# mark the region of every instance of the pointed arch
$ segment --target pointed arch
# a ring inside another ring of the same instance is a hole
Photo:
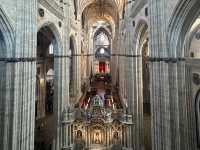
[[[1,109],[0,118],[0,145],[0,149],[12,149],[12,141],[11,132],[13,132],[13,128],[10,126],[12,121],[13,121],[13,112],[8,109],[9,108],[14,105],[13,102],[13,98],[11,94],[9,93],[13,90],[12,88],[8,89],[8,87],[10,87],[14,86],[12,80],[13,82],[12,77],[13,73],[12,71],[4,60],[7,58],[11,58],[14,57],[14,31],[10,21],[3,9],[2,9],[0,5],[0,111]],[[7,68],[8,69],[10,70],[8,72]]]
[[[170,23],[168,29],[167,41],[167,45],[169,45],[168,49],[169,57],[178,57],[183,58],[181,57],[189,56],[189,51],[186,49],[184,49],[184,43],[186,35],[188,31],[191,27],[194,22],[199,15],[200,13],[200,1],[198,0],[189,0],[191,1],[185,0],[181,0],[177,5],[177,6],[174,13],[173,14],[171,20],[170,18]]]
[[[56,41],[53,42],[55,43],[53,43],[55,47],[55,55],[59,55],[62,51],[63,48],[61,36],[58,29],[55,24],[49,21],[48,21],[44,23],[38,27],[38,31],[41,31],[39,30],[45,27],[49,28],[55,37]]]
[[[2,52],[0,50],[0,57],[10,57],[14,56],[14,30],[11,24],[9,19],[3,9],[0,6],[0,34],[1,38],[0,40],[4,43],[1,48]]]
[[[137,25],[135,29],[135,32],[133,41],[135,48],[135,53],[138,55],[142,55],[141,46],[144,41],[143,36],[144,38],[146,33],[147,35],[148,29],[148,24],[146,20],[142,19],[140,20],[139,20]]]

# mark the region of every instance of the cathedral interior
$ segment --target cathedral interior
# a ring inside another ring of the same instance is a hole
[[[200,150],[200,0],[6,0],[0,0],[0,150]]]

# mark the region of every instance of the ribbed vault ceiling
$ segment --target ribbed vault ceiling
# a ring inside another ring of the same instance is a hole
[[[79,0],[78,3],[78,9],[80,12],[78,13],[82,15],[82,17],[83,25],[88,27],[95,23],[95,22],[99,20],[103,20],[109,22],[112,26],[112,27],[114,31],[114,27],[117,26],[121,15],[122,15],[123,10],[124,6],[126,0]]]
[[[126,0],[77,0],[78,8],[80,11],[81,14],[87,6],[93,3],[99,3],[99,2],[103,4],[108,4],[112,5],[114,9],[118,11],[118,13],[122,12],[123,10],[124,4]]]

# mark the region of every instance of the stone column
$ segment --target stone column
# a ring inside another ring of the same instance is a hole
[[[185,80],[184,78],[182,79],[186,82],[184,83],[183,81],[182,85],[186,84],[185,89],[185,98],[184,102],[182,106],[185,111],[187,110],[187,112],[182,113],[184,114],[181,122],[182,122],[181,124],[187,120],[188,123],[187,124],[185,123],[184,127],[180,130],[183,131],[184,131],[183,138],[184,138],[183,140],[185,148],[185,149],[192,150],[196,148],[197,147],[196,136],[196,129],[194,129],[194,124],[196,121],[196,115],[194,111],[194,107],[196,102],[196,99],[193,97],[192,92],[192,81],[193,83],[192,75],[192,71],[191,64],[188,64],[186,60],[185,69]],[[187,130],[183,129],[186,128],[187,128]],[[194,65],[193,63],[192,65]],[[189,79],[191,80],[188,80]]]
[[[0,62],[0,134],[1,132],[0,140],[0,149],[7,150],[13,149],[12,148],[12,143],[14,142],[12,139],[13,134],[12,132],[14,128],[13,127],[13,113],[15,113],[11,111],[13,111],[13,100],[14,92],[13,94],[14,78],[14,69],[15,63],[9,63],[5,61],[1,61],[3,62]]]
[[[69,141],[68,136],[68,126],[65,122],[63,125],[63,133],[62,131],[63,135],[63,145],[62,143],[63,147],[63,148],[67,148],[68,146],[68,139]]]
[[[151,104],[152,124],[152,150],[167,150],[171,149],[176,150],[172,146],[171,140],[178,140],[176,141],[178,146],[179,142],[179,138],[177,135],[176,139],[172,136],[170,131],[171,125],[170,120],[171,122],[170,106],[173,106],[170,104],[171,98],[170,100],[170,95],[176,96],[177,93],[172,94],[169,92],[170,88],[169,85],[170,85],[169,67],[168,62],[165,61],[165,57],[171,59],[168,53],[166,36],[167,38],[167,27],[168,21],[167,6],[166,8],[168,2],[165,0],[150,0],[149,3],[150,17],[149,15],[150,25],[150,81]],[[176,81],[171,84],[177,85]],[[173,99],[173,101],[177,101],[177,98]],[[174,120],[175,122],[178,118]]]
[[[71,143],[74,144],[74,128],[72,123],[71,128],[72,126],[72,132],[71,130],[72,134],[71,132],[72,136],[72,140]]]
[[[73,136],[71,132],[71,123],[69,126],[69,139],[70,143],[69,141],[69,146],[71,146],[72,142],[72,136]]]
[[[62,141],[63,141],[62,137],[67,136],[67,132],[65,136],[63,132],[62,131],[62,122],[64,109],[69,108],[69,64],[69,55],[68,57],[69,51],[69,39],[68,35],[69,29],[69,6],[68,2],[64,1],[65,5],[64,8],[65,12],[64,15],[63,34],[61,37],[63,37],[62,41],[56,41],[59,43],[56,50],[54,61],[55,79],[55,92],[54,97],[55,115],[56,137],[54,143],[55,141],[55,145],[54,150],[59,150],[61,149],[63,144]]]
[[[127,86],[128,106],[128,114],[133,116],[133,124],[135,125],[131,125],[131,133],[133,134],[129,135],[132,137],[131,146],[138,150],[142,149],[144,143],[143,138],[143,98],[142,71],[142,57],[140,52],[135,49],[136,47],[136,42],[134,43],[135,38],[133,30],[132,21],[131,19],[128,19],[127,27],[126,27],[128,31],[126,32],[127,40],[126,46],[127,48],[127,54],[129,55],[126,59],[127,64],[126,65],[126,72]]]
[[[36,74],[36,63],[34,58],[36,57],[36,48],[37,44],[36,40],[37,36],[37,19],[36,21],[37,13],[37,0],[17,0],[16,11],[17,11],[16,20],[16,31],[15,38],[16,38],[15,45],[16,43],[15,51],[15,55],[13,59],[14,60],[12,66],[15,71],[13,77],[14,86],[10,87],[13,93],[12,100],[13,102],[10,114],[12,114],[12,124],[10,125],[12,132],[12,137],[8,140],[12,140],[12,144],[10,145],[10,149],[15,150],[34,150],[34,137],[35,115],[35,96]],[[21,59],[15,59],[19,57]]]
[[[192,81],[191,72],[190,66],[186,64],[185,60],[179,60],[179,61],[172,63],[169,64],[170,86],[170,106],[171,112],[170,110],[171,117],[170,117],[172,121],[170,122],[171,130],[171,136],[174,137],[171,141],[171,147],[176,150],[195,150],[197,146],[196,145],[195,138],[194,140],[196,130],[194,128],[194,124],[196,121],[194,108],[195,110],[195,100],[192,95],[192,89],[191,85]]]
[[[126,145],[125,143],[127,149],[128,147],[128,126],[126,126]]]
[[[170,111],[169,92],[169,82],[168,65],[164,62],[151,62],[151,77],[150,81],[151,85],[151,100],[152,120],[152,126],[153,124],[152,131],[152,137],[153,141],[152,146],[153,144],[153,149],[168,150],[171,144],[170,141],[171,137],[170,132]]]

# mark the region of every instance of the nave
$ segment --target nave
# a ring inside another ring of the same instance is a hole
[[[200,150],[200,8],[200,0],[5,0],[0,0],[0,150],[116,150]]]

